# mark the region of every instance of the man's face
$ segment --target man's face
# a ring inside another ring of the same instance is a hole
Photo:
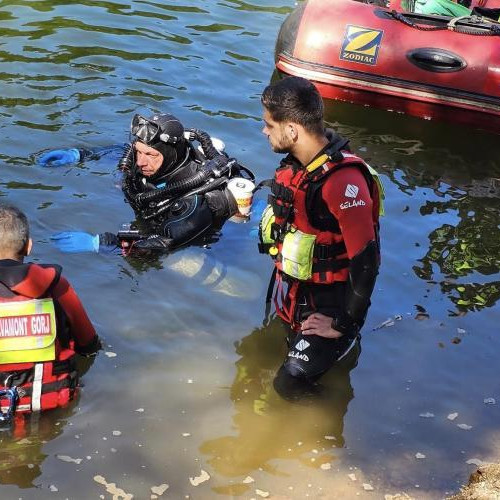
[[[163,162],[163,156],[160,152],[153,148],[143,143],[137,141],[134,145],[136,152],[136,164],[140,171],[145,177],[149,177],[155,174],[160,168]]]
[[[293,140],[285,134],[286,128],[284,123],[277,122],[273,120],[268,110],[264,108],[263,116],[264,126],[262,130],[262,133],[267,136],[268,140],[273,151],[277,153],[289,153],[293,144]]]

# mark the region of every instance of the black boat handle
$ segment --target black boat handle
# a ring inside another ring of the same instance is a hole
[[[442,73],[443,72],[455,72],[464,69],[467,65],[466,61],[459,56],[449,51],[443,49],[433,48],[419,48],[409,51],[407,54],[407,59],[416,66],[427,71]]]

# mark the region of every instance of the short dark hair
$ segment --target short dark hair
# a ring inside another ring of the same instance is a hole
[[[29,224],[26,215],[16,207],[8,204],[0,203],[0,249],[10,251],[18,255],[21,255],[27,244],[29,239]]]
[[[305,129],[311,133],[321,135],[324,131],[324,125],[323,118],[324,108],[322,98],[315,86],[305,78],[299,77],[291,76],[269,85],[265,88],[261,98],[262,104],[269,112],[273,120],[280,122],[289,121],[302,125]]]

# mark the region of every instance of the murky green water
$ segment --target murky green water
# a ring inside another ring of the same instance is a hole
[[[89,148],[125,142],[131,114],[150,109],[174,112],[186,125],[201,128],[225,140],[228,152],[252,167],[260,178],[269,176],[278,162],[261,133],[259,94],[272,77],[274,36],[293,2],[223,0],[117,3],[13,0],[0,2],[0,129],[0,196],[24,209],[32,220],[36,261],[62,263],[108,346],[89,369],[79,398],[72,407],[46,416],[12,436],[0,436],[0,498],[150,498],[258,498],[268,493],[276,498],[378,498],[403,491],[417,498],[440,498],[457,489],[475,467],[470,460],[498,461],[500,391],[497,366],[500,277],[500,170],[495,137],[470,130],[343,104],[328,105],[328,120],[352,140],[352,146],[383,173],[387,192],[387,215],[383,223],[383,262],[362,342],[362,352],[357,367],[343,366],[325,376],[326,396],[315,403],[294,406],[281,400],[272,390],[272,378],[285,352],[280,323],[261,326],[270,262],[258,254],[249,233],[252,224],[225,224],[220,239],[206,248],[187,249],[152,262],[113,255],[63,255],[50,245],[49,236],[59,230],[113,231],[133,217],[119,189],[113,154],[77,167],[43,169],[34,165],[32,155],[46,148],[80,146]]]

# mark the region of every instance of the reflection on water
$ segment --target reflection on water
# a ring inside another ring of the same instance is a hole
[[[459,219],[456,225],[445,224],[435,229],[429,234],[430,248],[424,257],[420,260],[421,264],[414,268],[417,275],[426,280],[433,280],[437,274],[432,268],[436,265],[442,277],[441,285],[443,290],[457,307],[458,311],[471,311],[493,306],[500,297],[500,280],[489,281],[488,277],[498,275],[500,268],[500,235],[498,222],[500,217],[500,192],[495,187],[499,180],[491,178],[478,180],[472,179],[472,185],[459,188],[440,183],[439,192],[446,201],[437,201],[429,202],[421,208],[421,214],[425,216],[453,211]]]
[[[356,365],[357,355],[331,369],[321,380],[323,391],[315,397],[299,403],[289,403],[278,396],[273,387],[273,380],[286,354],[285,329],[281,321],[275,318],[266,326],[257,328],[249,335],[234,344],[239,358],[236,364],[236,374],[230,390],[230,397],[234,404],[236,413],[233,417],[235,434],[205,441],[199,449],[208,456],[208,463],[220,474],[227,477],[244,476],[262,469],[274,475],[283,474],[273,463],[276,459],[295,460],[314,467],[336,460],[335,448],[342,448],[345,444],[343,435],[344,421],[348,405],[354,395],[350,380],[350,371]],[[316,454],[316,461],[310,462],[310,453]]]
[[[277,320],[262,328],[265,290],[271,267],[249,236],[250,224],[225,224],[218,240],[162,258],[100,254],[60,254],[51,246],[49,235],[61,230],[110,231],[134,217],[120,190],[112,155],[63,169],[43,169],[34,165],[35,152],[64,147],[98,148],[127,142],[130,116],[145,109],[175,113],[186,126],[203,129],[225,141],[228,151],[254,170],[258,179],[269,178],[278,162],[260,131],[260,94],[272,76],[274,43],[281,22],[294,6],[294,1],[234,0],[195,2],[122,1],[0,0],[3,39],[0,49],[0,128],[2,133],[0,198],[20,206],[31,218],[35,261],[61,263],[106,342],[106,354],[101,353],[88,375],[76,407],[46,415],[28,441],[2,434],[1,498],[68,498],[85,500],[108,494],[102,478],[138,498],[148,498],[168,485],[164,497],[217,498],[229,495],[254,498],[258,489],[283,498],[380,496],[405,492],[417,498],[440,498],[466,480],[472,468],[467,459],[499,460],[492,436],[498,426],[498,405],[483,403],[488,398],[500,399],[496,373],[498,340],[500,211],[499,189],[500,169],[495,138],[466,129],[339,103],[327,103],[328,121],[351,140],[351,147],[381,172],[387,192],[386,216],[382,221],[382,265],[363,335],[363,353],[355,370],[332,370],[323,377],[324,397],[300,406],[280,399],[271,384],[286,352],[284,332]],[[190,480],[203,470],[211,476],[206,482],[195,487]],[[372,329],[398,314],[401,319],[388,328]],[[84,459],[80,464],[60,461],[60,456]],[[457,422],[473,427],[465,432]],[[458,412],[455,423],[446,417]],[[377,491],[366,493],[363,483]]]
[[[11,426],[0,428],[0,484],[11,485],[16,485],[23,489],[35,487],[37,478],[42,474],[42,464],[47,455],[43,450],[44,444],[60,435],[76,410],[80,397],[80,389],[75,392],[75,397],[65,408],[61,408],[39,415],[17,414]],[[81,378],[91,367],[95,358],[84,358],[77,355],[76,366],[80,379],[80,385],[84,384]],[[59,460],[70,461],[71,457],[63,456]]]
[[[474,131],[464,131],[458,127],[438,125],[446,134],[455,135],[452,148],[447,147],[442,135],[431,137],[401,129],[404,136],[408,133],[416,138],[402,138],[395,134],[375,134],[363,128],[340,124],[340,128],[361,149],[374,155],[370,158],[400,191],[415,201],[423,194],[418,207],[418,217],[414,219],[410,213],[410,206],[406,205],[398,216],[403,219],[407,217],[424,232],[428,234],[428,242],[417,242],[418,246],[426,250],[413,267],[416,276],[429,283],[438,283],[442,293],[446,295],[455,307],[452,315],[494,306],[500,297],[500,164],[487,138]],[[339,113],[330,102],[330,115]]]
[[[35,487],[37,478],[42,474],[42,464],[47,456],[43,451],[44,444],[56,438],[63,432],[64,427],[74,412],[78,401],[78,397],[66,408],[57,410],[48,415],[41,415],[39,419],[31,418],[17,417],[13,431],[3,430],[0,434],[0,484],[9,485],[16,485],[23,489]]]

